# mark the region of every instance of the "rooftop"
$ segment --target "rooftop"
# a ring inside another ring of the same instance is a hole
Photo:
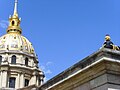
[[[51,79],[44,83],[41,87],[42,88],[47,88],[60,83],[68,79],[81,72],[97,63],[101,61],[101,58],[105,57],[103,58],[109,58],[117,60],[119,60],[120,55],[120,51],[111,49],[103,48],[101,49],[100,49],[94,53],[90,55],[82,60],[81,60],[77,63],[67,69]]]

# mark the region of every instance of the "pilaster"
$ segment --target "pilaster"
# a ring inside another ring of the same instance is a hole
[[[8,83],[8,79],[7,75],[8,77],[7,71],[3,71],[2,74],[2,87],[5,87],[6,88]]]
[[[22,73],[20,77],[20,88],[23,88],[24,86],[24,73]]]
[[[0,88],[2,88],[2,70],[0,73]]]
[[[20,75],[19,72],[16,80],[16,87],[17,89],[20,88]]]

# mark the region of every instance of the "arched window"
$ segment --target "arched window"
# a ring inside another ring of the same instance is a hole
[[[28,58],[25,58],[25,65],[28,66]]]
[[[14,26],[15,22],[13,20],[12,22],[12,26]]]
[[[16,56],[14,54],[11,59],[11,64],[16,64]]]
[[[0,65],[2,62],[2,56],[0,56]]]
[[[15,84],[16,78],[14,77],[10,77],[9,80],[9,88],[15,88]]]
[[[28,86],[29,85],[29,81],[30,80],[26,79],[25,80],[24,86]]]

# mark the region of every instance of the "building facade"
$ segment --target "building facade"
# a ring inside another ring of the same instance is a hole
[[[41,69],[38,68],[38,59],[36,55],[33,47],[31,42],[26,38],[23,36],[22,35],[22,29],[20,28],[20,24],[21,20],[18,16],[17,8],[18,2],[19,1],[15,0],[15,4],[14,11],[13,15],[9,17],[9,25],[7,29],[7,33],[4,35],[0,37],[0,90],[9,89],[18,89],[33,85],[37,86],[42,84],[44,76],[44,74]]]

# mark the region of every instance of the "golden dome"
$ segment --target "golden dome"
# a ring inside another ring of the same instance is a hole
[[[34,54],[34,49],[31,43],[30,41],[29,43],[29,40],[20,34],[14,33],[8,33],[0,37],[0,50],[14,50],[18,51],[16,50],[20,51],[31,54]]]
[[[18,2],[19,1],[15,0],[15,3],[14,12],[12,16],[10,16],[9,21],[9,25],[7,29],[7,34],[6,34],[1,37],[0,38],[0,50],[17,50],[25,52],[30,54],[34,54],[34,50],[32,45],[30,41],[29,43],[29,40],[23,36],[21,35],[22,31],[22,28],[21,30],[20,25],[21,19],[19,19],[17,11],[17,6]]]

